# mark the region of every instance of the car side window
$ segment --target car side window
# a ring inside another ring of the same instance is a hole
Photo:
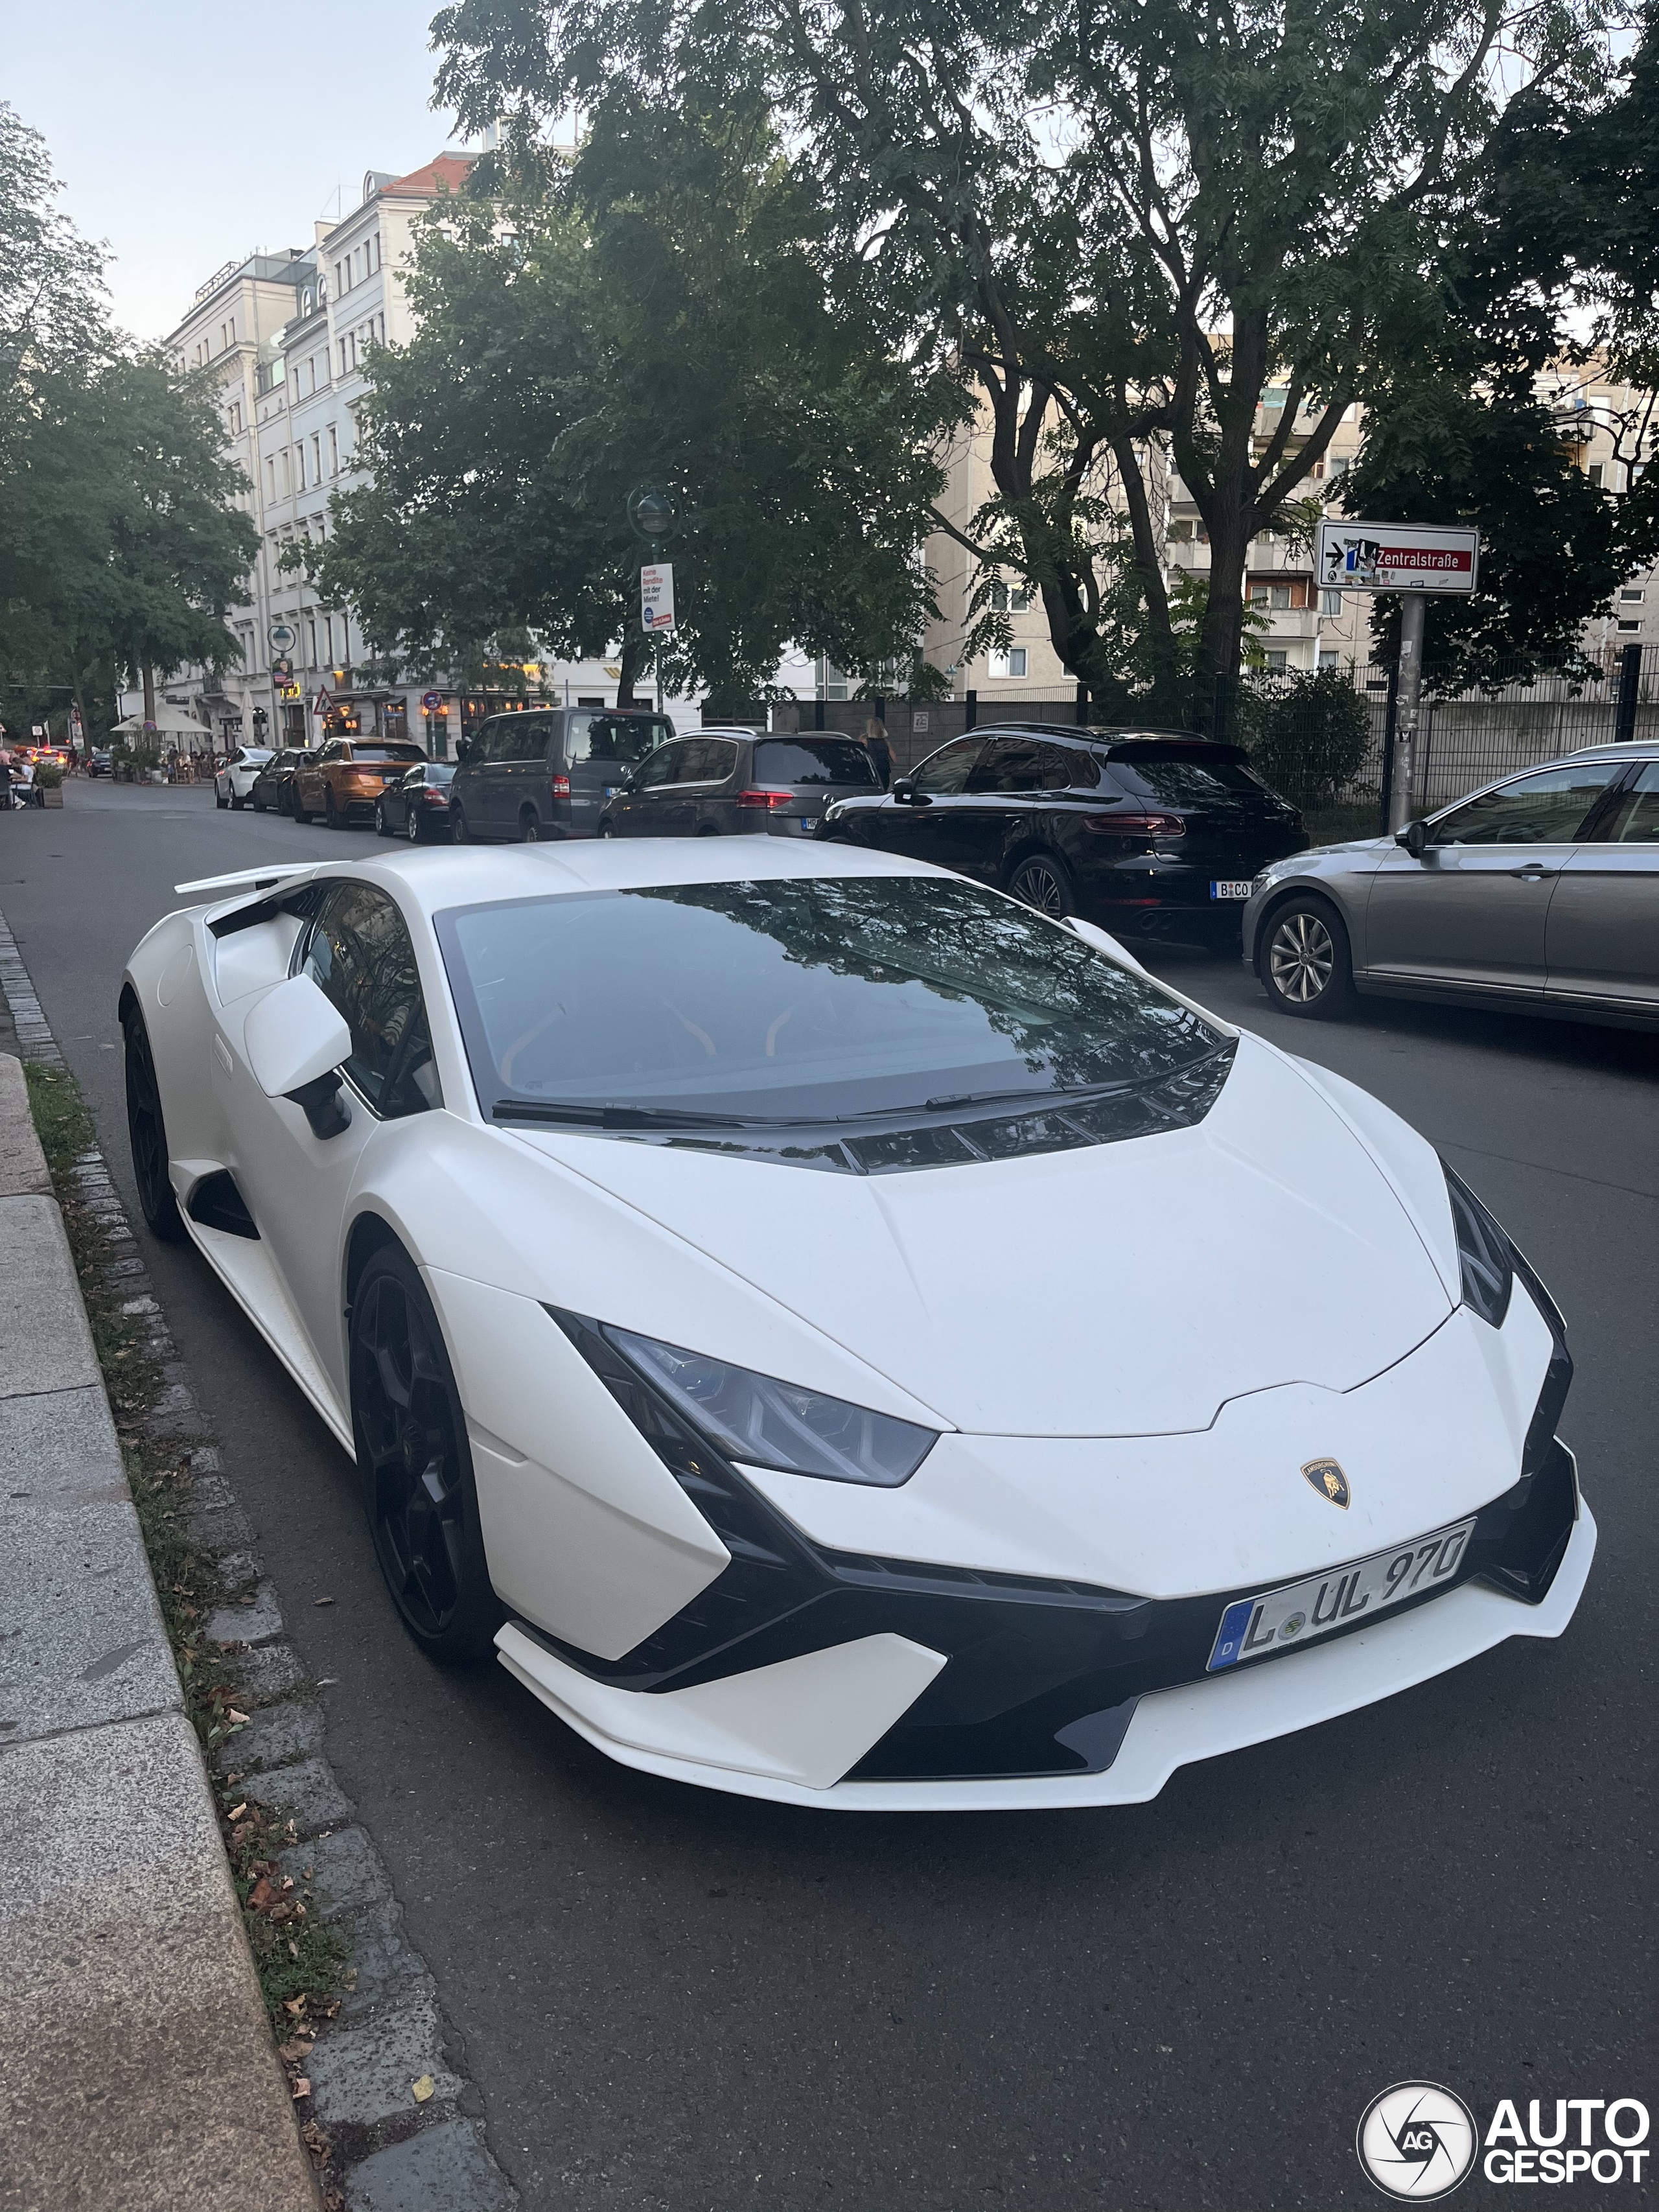
[[[970,734],[945,744],[920,764],[911,778],[915,789],[929,796],[953,795],[963,792],[986,741]]]
[[[645,789],[662,787],[680,780],[679,774],[684,756],[690,748],[684,744],[678,743],[663,746],[648,757],[640,767],[634,780],[635,789]]]
[[[1029,793],[1050,787],[1047,775],[1047,757],[1056,750],[1033,739],[1009,738],[988,740],[964,787],[969,794]]]
[[[1645,766],[1596,821],[1586,825],[1591,833],[1593,842],[1659,846],[1659,763]]]
[[[1097,790],[1101,780],[1101,766],[1094,756],[1081,748],[1045,746],[1045,788],[1054,790]]]
[[[307,938],[299,971],[310,976],[347,1023],[353,1044],[344,1071],[369,1104],[384,1118],[398,1118],[442,1104],[411,939],[396,904],[386,894],[368,884],[338,884],[327,892]]]
[[[546,759],[557,735],[556,720],[553,715],[544,714],[529,714],[520,718],[523,726],[519,736],[519,757],[537,761]]]
[[[676,781],[684,783],[706,783],[723,781],[731,775],[735,765],[737,748],[733,741],[703,738],[687,739],[683,747],[683,763]]]
[[[1623,764],[1599,763],[1566,766],[1519,777],[1449,811],[1429,826],[1428,842],[1431,847],[1522,845],[1574,841]]]

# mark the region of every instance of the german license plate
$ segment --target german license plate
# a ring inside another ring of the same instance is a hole
[[[803,816],[800,819],[800,826],[803,831],[811,832],[814,826],[814,817]]]
[[[1213,1672],[1316,1639],[1361,1618],[1373,1619],[1414,1595],[1446,1586],[1456,1571],[1476,1523],[1474,1516],[1401,1546],[1265,1595],[1232,1601],[1223,1613],[1206,1671]]]
[[[1211,882],[1210,894],[1212,900],[1248,900],[1252,893],[1250,879],[1218,879]]]

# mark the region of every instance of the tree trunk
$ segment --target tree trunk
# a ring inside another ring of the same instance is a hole
[[[642,632],[625,629],[623,640],[618,690],[618,705],[625,705],[632,702],[635,683],[641,670],[650,665],[652,642]]]
[[[143,691],[143,718],[147,725],[154,724],[155,711],[155,691],[153,665],[146,660],[141,670]]]

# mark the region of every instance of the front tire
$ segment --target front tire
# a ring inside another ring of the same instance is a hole
[[[233,790],[229,802],[232,811],[243,811],[245,801],[241,797],[237,796]]]
[[[252,810],[258,814],[264,814],[266,811],[264,801],[257,784],[251,794]]]
[[[1346,928],[1334,906],[1326,899],[1312,894],[1294,896],[1272,912],[1264,930],[1257,958],[1258,975],[1275,1010],[1298,1018],[1335,1018],[1350,1011],[1353,997],[1351,949]]]
[[[1062,918],[1076,912],[1075,900],[1068,874],[1059,857],[1044,850],[1028,855],[1017,865],[1010,877],[1007,888],[1012,896],[1051,918]]]
[[[407,842],[411,845],[418,844],[421,837],[419,817],[413,806],[408,806],[405,811],[405,824],[404,832]]]
[[[349,1356],[350,1396],[360,1490],[384,1578],[408,1633],[428,1656],[444,1664],[465,1664],[486,1657],[505,1613],[489,1580],[464,1414],[437,1317],[417,1270],[402,1247],[392,1243],[372,1255],[355,1290],[351,1312]]]
[[[142,1211],[151,1231],[161,1243],[184,1243],[186,1234],[168,1173],[168,1151],[159,1090],[148,1034],[137,1006],[131,1001],[122,1018],[125,1047],[125,1086],[131,1152]]]
[[[608,840],[615,838],[618,833],[611,822],[602,820],[598,827],[597,835],[601,840]]]

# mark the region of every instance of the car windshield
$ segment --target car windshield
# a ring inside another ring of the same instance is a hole
[[[1114,776],[1136,797],[1175,804],[1198,805],[1231,794],[1247,793],[1260,799],[1267,789],[1249,768],[1246,756],[1238,749],[1201,743],[1176,744],[1111,750],[1108,755]]]
[[[1061,1091],[1161,1081],[1214,1053],[1226,1040],[1193,1012],[1063,929],[986,889],[935,878],[852,877],[672,885],[485,904],[447,910],[435,920],[475,1080],[485,1112],[524,1110],[518,1102],[597,1109],[811,1121],[937,1110],[991,1097],[1040,1102]]]
[[[757,744],[754,756],[754,779],[760,785],[801,787],[847,785],[873,788],[878,781],[868,754],[862,745],[848,739],[803,739],[786,741],[769,740]]]

